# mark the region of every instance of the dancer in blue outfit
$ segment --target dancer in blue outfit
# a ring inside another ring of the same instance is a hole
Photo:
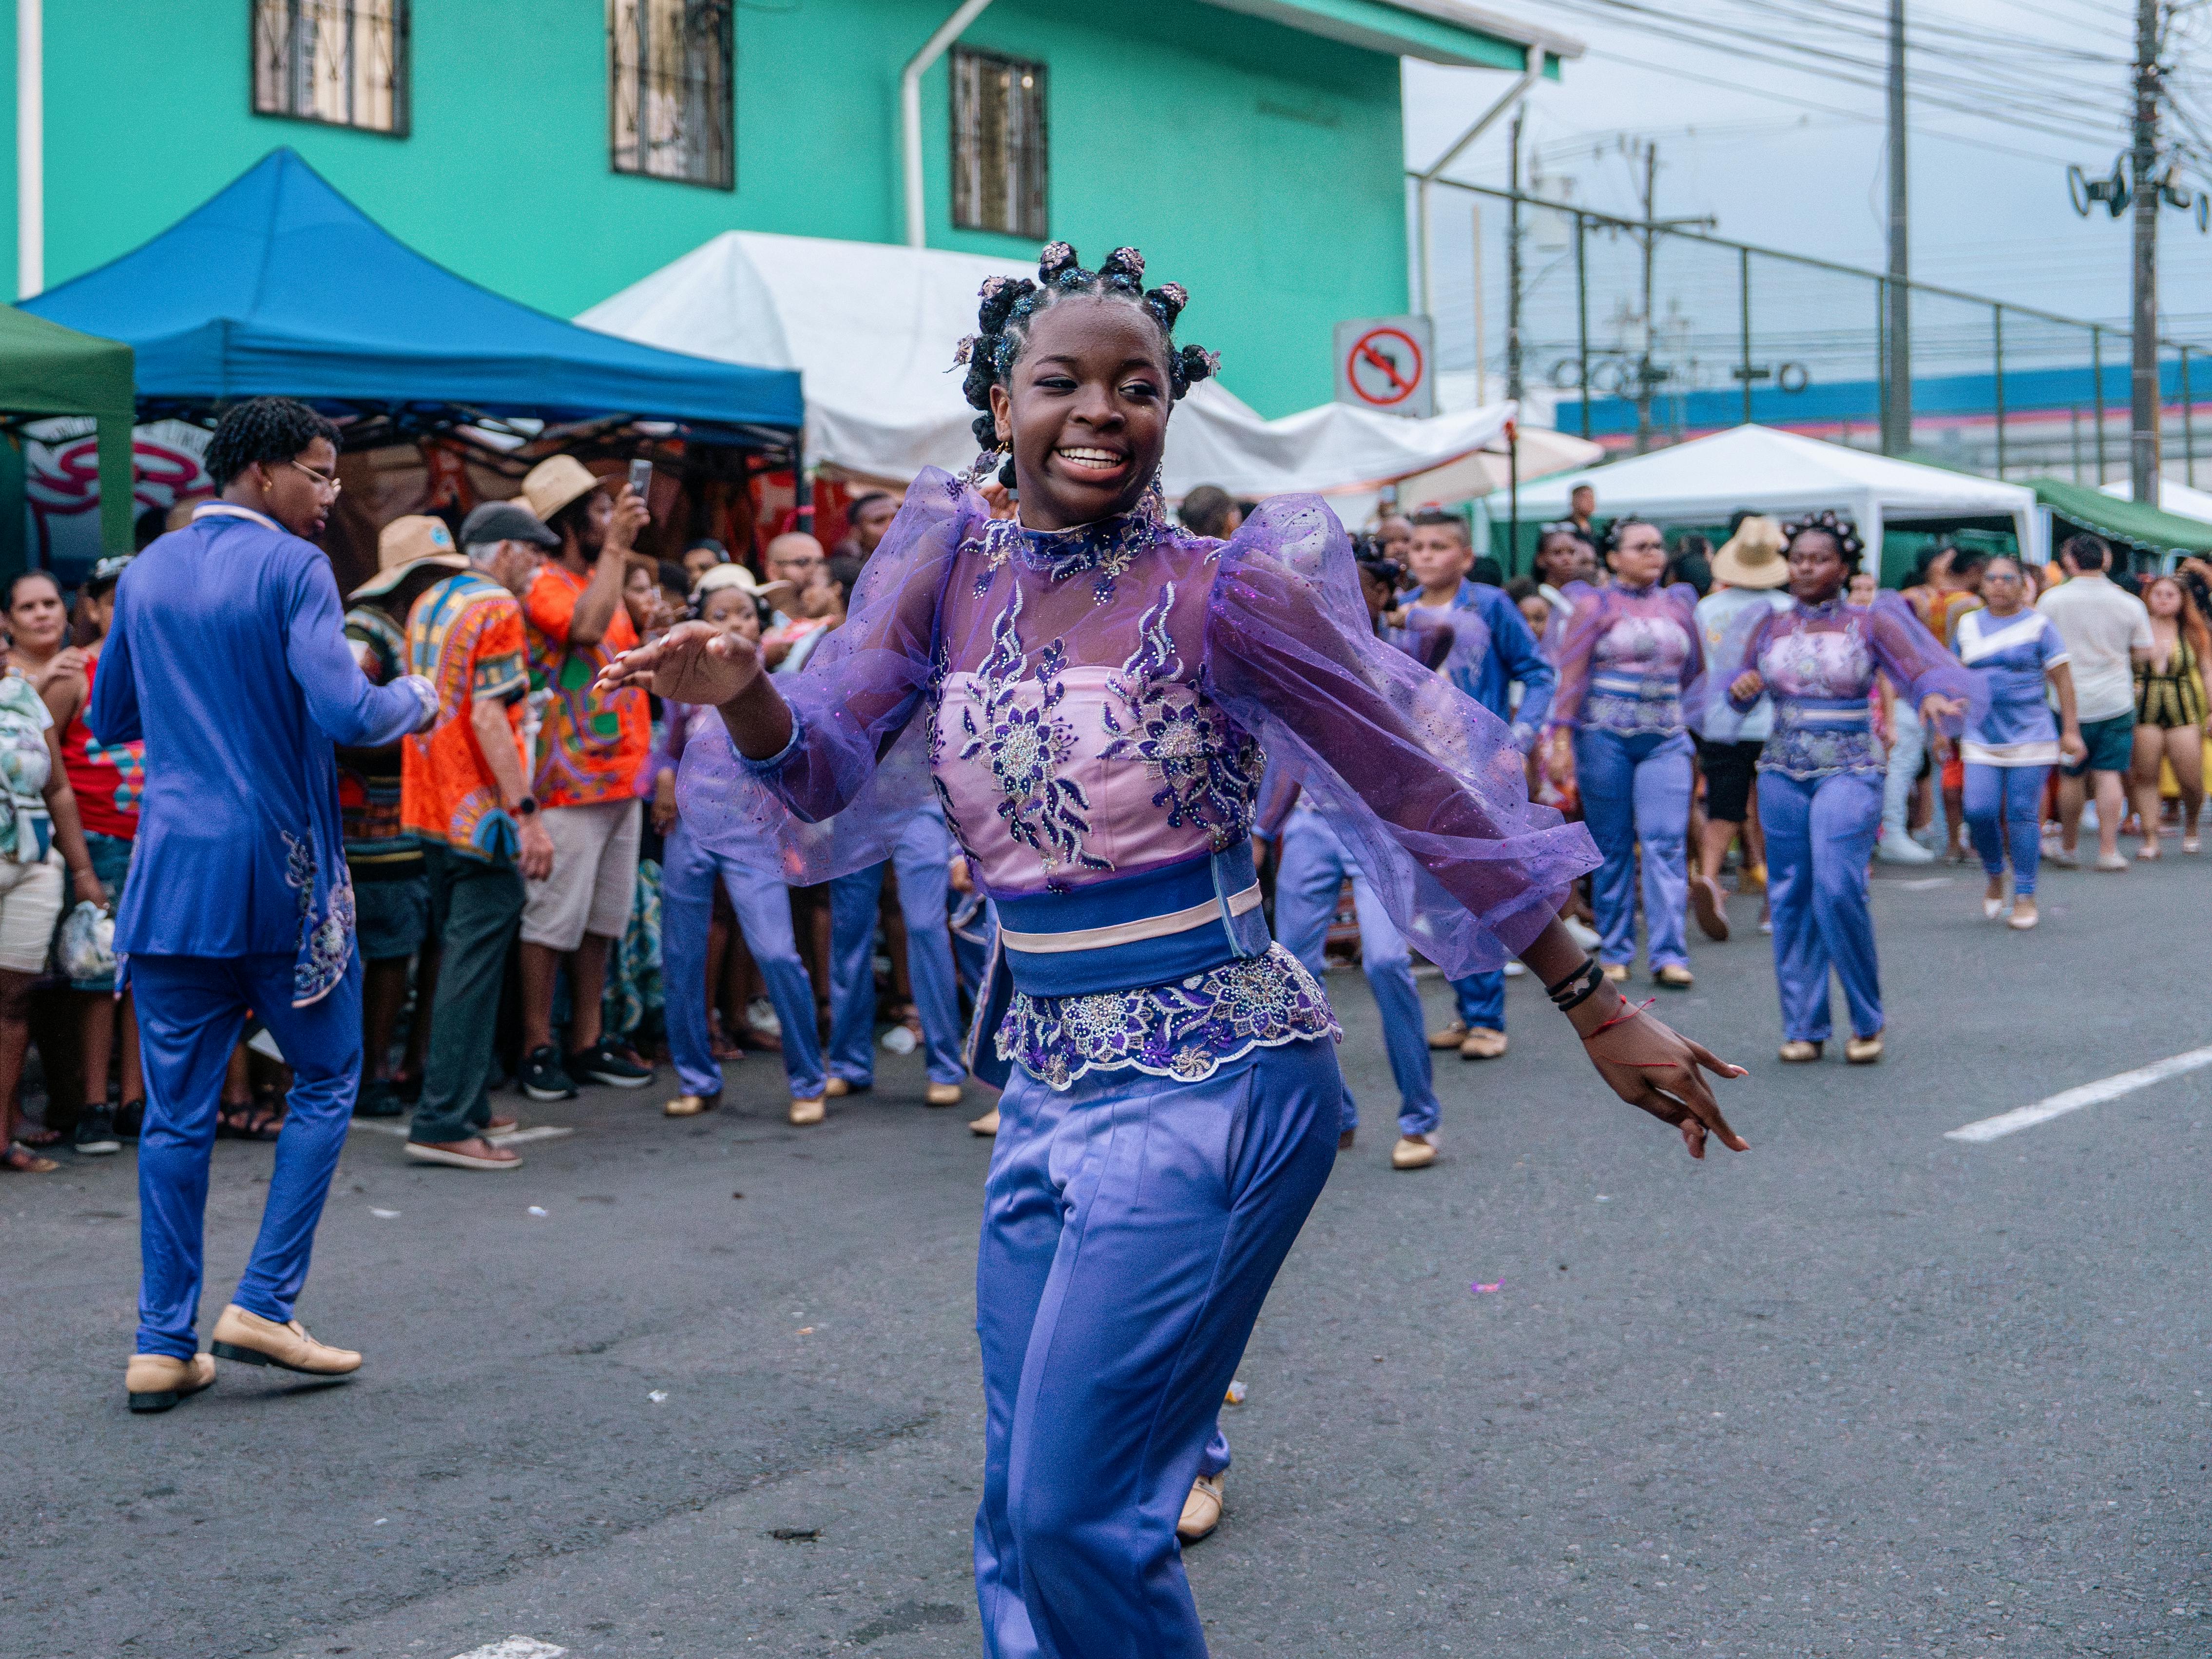
[[[1436,609],[1425,591],[1407,610],[1407,616],[1441,614],[1463,628],[1445,671],[1459,690],[1510,727],[1516,746],[1525,753],[1534,749],[1544,728],[1558,682],[1558,675],[1514,601],[1500,587],[1464,576],[1473,560],[1465,521],[1451,513],[1425,512],[1414,514],[1413,547],[1425,555],[1433,545],[1449,556],[1462,576],[1444,606]],[[1453,980],[1455,1020],[1428,1038],[1433,1048],[1456,1048],[1464,1060],[1498,1058],[1506,1052],[1504,971],[1494,969]],[[1510,703],[1510,689],[1516,683],[1523,689],[1517,711]]]
[[[1769,694],[1775,716],[1759,763],[1759,812],[1766,839],[1774,950],[1784,1037],[1779,1058],[1790,1063],[1818,1060],[1830,1030],[1831,968],[1846,994],[1852,1033],[1845,1056],[1854,1065],[1881,1059],[1885,1024],[1868,888],[1868,867],[1881,823],[1886,763],[1870,719],[1875,673],[1883,672],[1924,719],[1954,719],[1966,713],[1973,682],[1895,593],[1881,593],[1870,609],[1850,605],[1841,596],[1862,549],[1853,526],[1832,513],[1788,528],[1792,606],[1785,612],[1747,613],[1748,639],[1727,658],[1747,665],[1725,693],[1739,712]]]
[[[435,717],[435,690],[419,676],[373,687],[344,640],[339,593],[327,558],[313,544],[337,494],[336,428],[303,404],[264,397],[235,405],[218,424],[204,459],[222,498],[199,505],[189,526],[156,539],[122,576],[87,720],[103,744],[145,741],[146,774],[139,836],[114,938],[137,997],[148,1092],[139,1160],[143,1272],[137,1345],[125,1378],[132,1410],[162,1411],[215,1380],[213,1356],[327,1376],[351,1373],[362,1356],[314,1341],[294,1316],[327,1188],[346,1134],[362,1066],[361,964],[354,939],[355,900],[343,854],[333,745],[386,745]],[[250,1009],[267,1025],[295,1072],[258,1239],[234,1297],[216,1322],[210,1354],[199,1353],[197,1330],[209,1164],[225,1069]]]
[[[2062,757],[2078,763],[2087,752],[2079,729],[2069,654],[2053,622],[2027,602],[2027,582],[2018,561],[2001,556],[1989,560],[1982,576],[1983,608],[1964,613],[1955,626],[1955,647],[1960,659],[1984,683],[1988,706],[1966,726],[1960,745],[1965,775],[1963,803],[1971,836],[1988,878],[1982,914],[1992,921],[2004,911],[2004,869],[2008,852],[2013,871],[2013,902],[2008,925],[2017,930],[2032,929],[2039,921],[2036,900],[2045,787],[2051,768]],[[2045,687],[2059,705],[2055,720]]]
[[[985,1651],[994,1659],[1198,1659],[1206,1649],[1175,1530],[1260,1306],[1334,1163],[1343,1088],[1326,998],[1302,963],[1267,938],[1249,842],[1264,748],[1316,801],[1407,937],[1451,973],[1497,966],[1516,951],[1553,993],[1615,1091],[1676,1127],[1696,1154],[1711,1132],[1736,1148],[1700,1070],[1741,1074],[1622,1001],[1556,919],[1564,884],[1595,860],[1584,834],[1530,806],[1511,737],[1486,712],[1371,632],[1341,528],[1317,498],[1270,501],[1224,544],[1170,525],[1153,485],[1174,399],[1213,366],[1206,353],[1170,341],[1182,289],[1143,287],[1135,251],[1120,249],[1095,273],[1055,243],[1034,282],[991,279],[965,359],[988,460],[1018,493],[1018,519],[994,520],[972,486],[927,471],[862,578],[852,616],[797,676],[775,677],[720,632],[687,623],[609,667],[601,678],[720,708],[729,741],[693,744],[678,791],[692,827],[744,856],[772,826],[777,866],[817,879],[881,860],[901,821],[898,801],[869,802],[870,776],[903,728],[919,726],[949,822],[1001,924],[985,1018],[1006,1085],[985,1198],[975,1296],[986,1394],[984,1469],[974,1551]]]
[[[1668,559],[1662,535],[1654,525],[1630,517],[1611,526],[1607,558],[1616,581],[1602,589],[1576,583],[1565,590],[1576,605],[1559,653],[1559,687],[1550,714],[1553,726],[1573,729],[1573,766],[1587,825],[1604,860],[1592,881],[1592,902],[1601,940],[1598,953],[1609,979],[1626,981],[1635,951],[1635,892],[1640,861],[1648,962],[1657,984],[1682,990],[1693,985],[1686,949],[1688,817],[1693,784],[1693,746],[1686,729],[1682,700],[1702,672],[1702,648],[1695,617],[1697,594],[1686,583],[1659,587]]]
[[[717,851],[694,833],[680,811],[665,835],[662,881],[664,980],[672,989],[665,1006],[668,1042],[681,1092],[664,1105],[664,1115],[683,1118],[714,1109],[723,1088],[722,1064],[714,1055],[708,1025],[708,944],[717,882],[728,897],[746,948],[759,969],[779,1023],[782,1060],[791,1098],[787,1119],[798,1127],[821,1123],[824,1115],[825,1078],[811,982],[796,944],[789,888],[774,874]],[[763,607],[743,567],[726,563],[708,571],[695,596],[701,620],[750,645],[762,637]],[[678,767],[694,734],[720,728],[714,709],[673,702],[665,705],[662,750],[648,763],[655,771]]]

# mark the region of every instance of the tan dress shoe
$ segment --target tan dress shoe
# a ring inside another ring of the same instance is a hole
[[[853,1092],[851,1085],[844,1078],[833,1076],[827,1079],[823,1091],[825,1097],[844,1098]]]
[[[2036,901],[2032,897],[2016,898],[2007,923],[2010,928],[2022,931],[2033,929],[2038,925],[2039,918]]]
[[[1186,1544],[1201,1540],[1216,1529],[1220,1522],[1224,1504],[1223,1481],[1221,1477],[1197,1477],[1186,1500],[1176,1528],[1177,1538]]]
[[[1822,1054],[1822,1043],[1804,1040],[1790,1040],[1784,1043],[1778,1052],[1778,1059],[1786,1063],[1808,1063],[1819,1060]]]
[[[216,1381],[216,1370],[213,1356],[198,1352],[188,1360],[165,1354],[133,1354],[126,1368],[126,1389],[129,1409],[137,1413],[167,1412],[185,1397],[204,1389]]]
[[[1625,982],[1629,977],[1630,969],[1626,963],[1609,963],[1604,965],[1602,969],[1603,976],[1607,981],[1617,983]]]
[[[803,1127],[818,1124],[824,1120],[826,1110],[824,1097],[818,1096],[810,1098],[792,1100],[788,1112],[788,1121],[792,1125]]]
[[[1653,975],[1655,982],[1663,988],[1679,989],[1691,988],[1694,983],[1694,977],[1690,969],[1678,964],[1669,964],[1657,969]]]
[[[1428,1167],[1437,1160],[1438,1148],[1424,1135],[1401,1136],[1394,1147],[1391,1157],[1392,1168],[1398,1170],[1410,1170]]]
[[[664,1115],[670,1117],[687,1117],[699,1115],[713,1108],[718,1097],[688,1093],[680,1095],[665,1103]]]
[[[925,1095],[925,1103],[928,1107],[938,1108],[951,1107],[959,1104],[963,1098],[963,1090],[960,1085],[932,1082],[927,1085]]]
[[[1427,1039],[1429,1047],[1437,1051],[1459,1048],[1463,1044],[1469,1030],[1463,1019],[1455,1018],[1444,1026],[1429,1034]]]
[[[968,1127],[972,1133],[980,1137],[994,1137],[1000,1129],[1000,1120],[999,1109],[994,1107],[983,1115],[969,1122]]]
[[[1478,1027],[1468,1030],[1458,1050],[1461,1059],[1467,1060],[1487,1060],[1503,1056],[1507,1052],[1508,1038],[1504,1031]]]
[[[272,1366],[307,1375],[330,1376],[346,1376],[360,1369],[363,1357],[358,1352],[337,1348],[314,1340],[298,1320],[279,1324],[232,1304],[227,1306],[216,1322],[210,1348],[215,1357],[258,1366]]]
[[[1864,1038],[1854,1036],[1847,1040],[1845,1055],[1848,1063],[1857,1065],[1873,1064],[1881,1060],[1883,1052],[1883,1041],[1880,1032]]]

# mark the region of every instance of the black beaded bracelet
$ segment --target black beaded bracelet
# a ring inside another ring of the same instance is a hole
[[[1547,988],[1547,994],[1563,1012],[1571,1009],[1587,999],[1602,981],[1602,968],[1593,955],[1588,957],[1578,969],[1555,985]]]

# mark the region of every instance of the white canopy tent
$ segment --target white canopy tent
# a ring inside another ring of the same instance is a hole
[[[2036,510],[2035,493],[2028,488],[1875,454],[1774,428],[1745,425],[1603,466],[1562,475],[1520,489],[1518,510],[1522,522],[1564,518],[1573,489],[1586,483],[1597,493],[1600,516],[1610,519],[1632,512],[1665,524],[1723,524],[1737,507],[1778,516],[1830,508],[1853,517],[1869,549],[1879,548],[1884,527],[1959,519],[2002,517],[2012,520],[2024,556],[2039,563],[2048,557],[2047,532]],[[1494,519],[1505,510],[1504,497],[1493,495],[1486,503]]]
[[[754,367],[798,368],[804,377],[808,462],[860,479],[902,485],[927,465],[963,468],[977,453],[952,349],[975,330],[978,288],[986,276],[1034,274],[1020,262],[934,250],[755,233],[726,232],[578,316],[579,324],[624,337]],[[1248,498],[1297,490],[1351,495],[1452,465],[1488,447],[1501,447],[1513,405],[1503,404],[1416,421],[1332,404],[1268,422],[1215,381],[1195,387],[1171,421],[1164,482],[1171,498],[1208,483]]]

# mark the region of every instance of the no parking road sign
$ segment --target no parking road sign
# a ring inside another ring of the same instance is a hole
[[[1408,315],[1339,322],[1334,330],[1337,401],[1395,415],[1425,418],[1435,413],[1432,368],[1432,324],[1427,317]]]

